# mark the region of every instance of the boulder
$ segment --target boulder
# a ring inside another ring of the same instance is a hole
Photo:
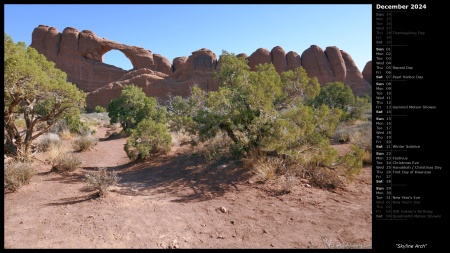
[[[258,64],[262,64],[267,63],[269,64],[272,63],[271,60],[271,55],[269,51],[267,49],[263,48],[259,48],[246,59],[248,59],[248,63],[250,67],[250,70],[255,71]]]
[[[239,53],[241,54],[237,54],[236,56],[242,58],[246,58],[247,59],[248,58],[247,54],[243,53]]]
[[[155,65],[155,70],[165,74],[170,75],[172,72],[172,65],[170,61],[165,57],[159,54],[153,54]]]
[[[183,66],[186,62],[188,58],[183,56],[179,57],[177,57],[173,59],[173,72],[177,70]]]
[[[289,51],[286,55],[287,67],[288,70],[294,70],[299,67],[301,66],[301,57],[297,53],[293,51]]]
[[[272,63],[274,66],[278,74],[280,74],[288,70],[287,66],[286,53],[280,46],[275,46],[271,51],[271,55]]]

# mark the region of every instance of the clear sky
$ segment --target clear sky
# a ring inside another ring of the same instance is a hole
[[[73,27],[80,31],[91,30],[98,36],[123,44],[142,47],[167,58],[171,61],[178,56],[190,56],[192,52],[204,48],[211,49],[219,59],[223,49],[234,54],[244,53],[249,56],[259,48],[270,50],[276,46],[282,47],[286,52],[295,51],[300,55],[313,44],[325,50],[329,46],[335,46],[351,55],[361,72],[372,55],[372,8],[371,4],[252,4],[213,4],[209,5],[199,4],[107,4],[4,4],[4,30],[15,42],[22,41],[30,46],[33,29],[39,25],[45,25],[57,28],[61,32],[67,27]],[[104,55],[104,62],[127,70],[132,68],[130,61],[119,51],[113,49]]]

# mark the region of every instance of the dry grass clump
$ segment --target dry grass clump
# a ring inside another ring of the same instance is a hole
[[[97,169],[99,170],[98,171],[92,172],[87,172],[85,175],[88,186],[96,189],[98,192],[99,197],[104,197],[108,196],[109,190],[109,188],[117,184],[120,179],[115,171],[108,172],[106,168],[102,167],[101,167]]]
[[[65,140],[69,139],[73,137],[73,133],[70,131],[70,127],[66,120],[60,120],[48,130],[50,131],[49,132],[59,135],[59,137],[64,140]]]
[[[192,143],[191,142],[191,137],[188,135],[184,133],[180,132],[171,132],[172,140],[172,145],[178,147],[180,147],[184,145]]]
[[[293,187],[296,183],[297,176],[290,173],[286,173],[280,177],[280,183],[284,185],[284,192],[286,193],[290,193]]]
[[[372,121],[362,121],[360,122],[355,122],[352,124],[344,124],[339,126],[335,132],[333,136],[333,141],[341,143],[349,143],[354,144],[364,150],[365,154],[363,160],[363,164],[372,164]]]
[[[72,146],[76,152],[81,152],[90,150],[93,147],[98,143],[98,139],[94,136],[90,134],[86,135],[82,135],[75,138],[72,142]]]
[[[76,170],[82,164],[82,160],[77,156],[71,152],[60,152],[53,158],[52,163],[52,171],[68,172],[72,172]]]
[[[270,179],[274,177],[281,171],[284,166],[284,164],[283,160],[277,157],[258,156],[260,157],[256,158],[256,162],[253,167],[254,171],[259,178],[264,181],[270,180]]]
[[[21,186],[29,183],[32,177],[35,173],[34,169],[30,163],[20,162],[11,162],[6,164],[4,170],[4,191],[10,191],[14,192],[18,190]]]
[[[194,144],[194,149],[193,154],[200,155],[205,157],[207,163],[214,163],[229,158],[230,154],[231,140],[226,134],[218,134],[217,136],[204,142],[200,142],[194,138],[191,140],[191,144]]]
[[[107,112],[95,112],[91,113],[85,113],[80,115],[81,117],[81,121],[86,123],[87,125],[92,126],[105,126],[110,124],[110,119]]]
[[[58,145],[60,146],[52,146],[47,150],[47,154],[48,156],[47,161],[53,164],[57,157],[58,157],[64,153],[68,152],[68,150],[62,145]]]
[[[341,186],[345,184],[345,178],[344,178],[334,171],[327,168],[319,167],[317,167],[313,169],[308,171],[310,176],[310,182],[314,185],[323,188],[329,188],[334,189]]]
[[[371,122],[369,122],[361,125],[358,131],[351,135],[350,142],[356,145],[365,151],[364,160],[363,158],[363,163],[368,164],[372,164],[372,126]]]
[[[69,129],[62,129],[58,134],[62,140],[67,140],[71,139],[74,135]]]
[[[56,148],[61,146],[63,144],[59,135],[54,133],[48,133],[41,138],[37,145],[37,147],[38,151],[42,152],[46,152],[53,148],[54,147]]]

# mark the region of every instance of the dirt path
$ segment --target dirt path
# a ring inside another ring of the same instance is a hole
[[[120,137],[105,139],[106,128],[98,128],[99,143],[91,151],[78,153],[83,161],[82,168],[75,172],[66,174],[50,173],[50,164],[36,163],[37,174],[32,178],[31,183],[20,188],[18,192],[4,195],[4,236],[5,248],[165,248],[372,248],[371,184],[372,167],[365,167],[354,183],[341,189],[333,191],[318,189],[297,181],[290,194],[277,194],[275,181],[264,184],[258,183],[248,171],[232,164],[223,169],[205,168],[201,157],[189,155],[189,146],[175,147],[170,154],[144,163],[130,163],[123,149],[126,138]],[[121,179],[118,186],[114,187],[108,198],[95,198],[93,190],[86,187],[83,174],[98,167],[106,167],[117,172]]]

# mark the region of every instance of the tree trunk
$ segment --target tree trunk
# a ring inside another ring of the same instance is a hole
[[[8,122],[5,126],[4,133],[5,131],[5,139],[6,139],[4,144],[6,149],[5,151],[15,157],[19,155],[20,148],[21,144],[21,138],[20,134],[14,124],[11,124],[8,120]]]
[[[234,133],[230,128],[229,126],[222,123],[218,126],[223,130],[224,130],[227,134],[233,141],[233,142],[237,144],[239,141],[235,134]]]

